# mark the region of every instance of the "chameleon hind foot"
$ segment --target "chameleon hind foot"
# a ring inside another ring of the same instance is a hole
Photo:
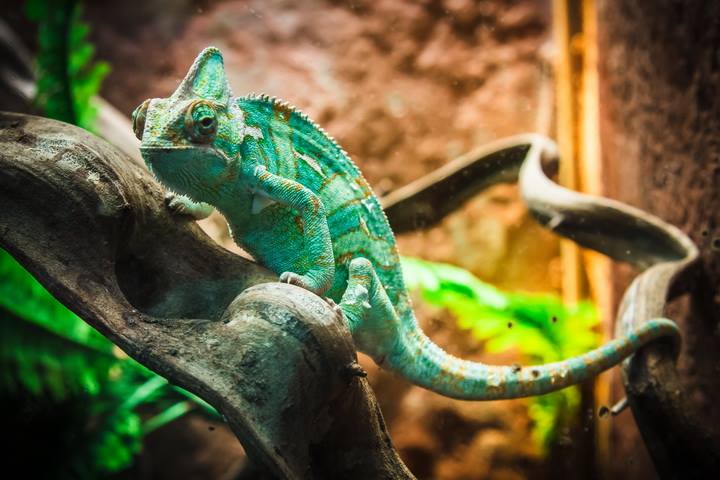
[[[362,257],[355,257],[348,266],[348,285],[342,297],[340,305],[348,322],[358,349],[371,356],[378,364],[382,363],[382,359],[392,349],[400,329],[400,321],[388,296],[377,275],[371,262]]]
[[[187,215],[197,220],[201,220],[208,217],[213,212],[213,207],[206,203],[201,203],[195,202],[183,195],[179,195],[169,191],[165,196],[164,200],[166,205],[172,213],[180,215]]]
[[[342,313],[342,309],[341,308],[332,298],[328,297],[324,297],[325,302],[328,304],[336,315]]]

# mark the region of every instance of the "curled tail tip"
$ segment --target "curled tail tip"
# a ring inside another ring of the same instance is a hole
[[[679,328],[677,324],[673,321],[669,319],[663,318],[655,318],[657,319],[652,319],[645,323],[652,328],[665,331],[672,332],[679,334]]]
[[[642,332],[647,332],[648,338],[642,344],[647,344],[657,340],[671,346],[673,356],[675,359],[678,357],[681,345],[681,332],[677,323],[666,318],[655,318],[643,323],[639,328]]]
[[[675,342],[679,342],[681,335],[678,325],[673,321],[666,318],[653,318],[639,325],[631,324],[633,323],[620,324],[620,328],[616,331],[618,339],[627,337],[634,343],[641,345],[647,344],[657,339],[665,338]]]

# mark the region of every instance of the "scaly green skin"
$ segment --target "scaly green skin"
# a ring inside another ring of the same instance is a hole
[[[582,356],[553,364],[525,368],[492,366],[461,360],[447,354],[424,335],[417,325],[403,279],[395,239],[377,197],[344,151],[321,129],[300,112],[286,104],[265,96],[232,97],[225,77],[222,56],[216,48],[207,48],[199,55],[185,79],[170,98],[145,101],[133,114],[134,129],[142,142],[141,151],[150,169],[168,188],[184,196],[170,196],[169,207],[200,218],[209,214],[213,205],[226,217],[236,242],[267,267],[281,275],[279,280],[292,283],[338,302],[349,324],[358,349],[370,355],[380,365],[396,372],[415,383],[451,397],[470,399],[497,399],[542,394],[575,384],[617,363],[651,339],[677,332],[674,324],[666,320],[653,321],[643,329]]]

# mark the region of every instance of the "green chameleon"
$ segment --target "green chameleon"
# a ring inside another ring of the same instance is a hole
[[[453,398],[490,400],[542,394],[576,384],[622,361],[644,344],[660,336],[677,335],[675,323],[664,319],[654,320],[633,333],[583,355],[560,362],[530,367],[489,365],[462,360],[447,354],[420,330],[412,310],[393,233],[378,200],[354,163],[336,142],[304,114],[285,103],[264,95],[233,97],[225,75],[222,56],[219,50],[210,46],[198,56],[184,80],[169,98],[145,100],[133,113],[133,128],[141,143],[142,156],[155,176],[174,193],[168,196],[168,205],[174,211],[200,218],[209,215],[214,206],[228,221],[234,240],[265,266],[280,275],[279,279],[328,298],[345,315],[358,350],[370,355],[376,363],[419,385]]]

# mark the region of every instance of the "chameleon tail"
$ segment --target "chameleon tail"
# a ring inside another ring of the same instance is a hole
[[[444,395],[467,400],[497,400],[546,394],[587,380],[627,358],[644,345],[658,338],[672,336],[678,339],[678,331],[674,322],[666,319],[653,319],[628,335],[614,340],[590,352],[558,362],[534,366],[496,366],[463,360],[448,354],[435,344],[419,329],[404,334],[403,339],[398,342],[393,353],[384,358],[382,365],[398,373],[412,382]]]
[[[389,300],[370,263],[359,257],[351,262],[348,287],[341,302],[341,307],[349,323],[358,349],[371,356],[380,366],[395,372],[413,383],[450,397],[471,400],[497,400],[545,394],[582,382],[617,364],[648,343],[661,337],[669,337],[679,345],[679,333],[674,321],[659,319],[650,321],[623,337],[611,341],[603,346],[584,354],[559,362],[529,367],[511,366],[495,366],[459,359],[447,353],[429,339],[419,328],[411,310],[396,312]]]

